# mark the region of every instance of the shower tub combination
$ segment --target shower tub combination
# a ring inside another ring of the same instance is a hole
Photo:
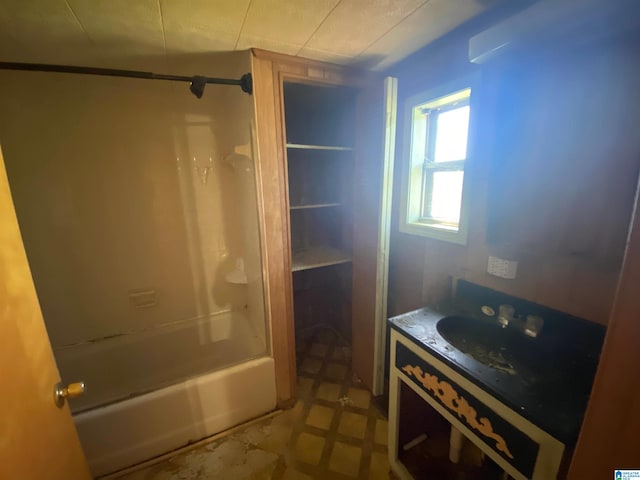
[[[63,384],[82,381],[88,386],[84,395],[69,402],[86,456],[94,477],[110,473],[196,441],[273,410],[276,405],[274,362],[270,355],[256,170],[254,98],[237,88],[210,86],[200,100],[168,82],[143,82],[139,79],[26,72],[0,73],[0,82],[12,95],[0,104],[0,124],[8,176],[24,242],[42,311]],[[202,60],[176,62],[176,68],[186,72],[198,71],[216,78],[240,78],[252,69],[250,51],[212,53]],[[38,131],[38,141],[25,141],[25,132]]]
[[[162,327],[148,331],[56,350],[56,358],[61,369],[70,378],[84,378],[87,385],[86,396],[73,400],[74,420],[93,475],[99,476],[130,466],[219,432],[274,409],[276,402],[274,362],[267,354],[265,337],[254,332],[247,311],[231,311]],[[107,373],[118,376],[118,390],[99,391]],[[211,371],[211,365],[220,365],[220,359],[226,363],[219,370]],[[176,383],[169,379],[183,378]],[[150,391],[143,394],[146,385]],[[185,343],[193,347],[184,349]],[[174,348],[181,343],[184,348]],[[165,384],[161,389],[152,389]],[[105,406],[105,399],[111,399]]]

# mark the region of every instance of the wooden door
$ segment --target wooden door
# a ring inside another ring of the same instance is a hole
[[[59,408],[54,404],[53,387],[60,379],[44,324],[16,218],[2,156],[0,150],[0,368],[3,385],[0,401],[0,478],[22,480],[83,480],[91,478],[68,407]]]
[[[358,125],[354,171],[354,209],[352,300],[352,351],[353,371],[376,396],[382,394],[384,386],[384,362],[386,337],[388,258],[395,137],[397,93],[397,79],[388,77],[363,90],[359,97],[357,121]]]

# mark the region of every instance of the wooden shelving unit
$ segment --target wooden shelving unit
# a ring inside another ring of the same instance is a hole
[[[369,389],[374,386],[377,394],[381,392],[380,365],[385,352],[379,341],[383,328],[385,302],[390,200],[395,130],[396,81],[388,78],[383,83],[380,77],[364,70],[327,64],[254,49],[252,61],[256,90],[256,139],[264,168],[258,169],[264,217],[265,271],[269,280],[269,309],[279,405],[284,406],[295,397],[296,373],[296,342],[306,341],[325,325],[336,330],[353,346],[352,369]],[[324,246],[332,255],[316,255]],[[289,271],[283,275],[283,264]]]
[[[334,146],[324,145],[315,145],[299,144],[287,143],[287,148],[293,149],[316,150],[339,151],[353,151],[353,147]]]
[[[297,252],[292,255],[292,271],[294,272],[335,265],[343,264],[351,262],[351,255],[338,249],[330,247],[317,246]]]
[[[342,205],[339,203],[321,203],[319,204],[314,204],[300,205],[290,206],[290,210],[303,210],[308,209],[323,208],[338,207]]]
[[[352,93],[342,88],[292,83],[284,84],[284,94],[287,166],[288,170],[288,191],[290,216],[291,250],[294,298],[294,319],[296,327],[305,329],[320,324],[330,324],[349,338],[351,331],[351,301],[352,187],[352,173],[354,160],[355,116],[355,100]]]

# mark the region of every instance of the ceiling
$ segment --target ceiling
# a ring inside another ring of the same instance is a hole
[[[340,64],[356,64],[377,70],[385,68],[441,36],[500,0],[1,0],[0,5],[0,61],[12,61],[74,64],[128,68],[144,66],[147,59],[167,58],[173,55],[239,50],[255,47]]]

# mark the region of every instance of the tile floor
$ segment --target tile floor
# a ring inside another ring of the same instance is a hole
[[[386,448],[387,421],[371,400],[369,392],[362,388],[350,370],[350,348],[331,330],[323,330],[297,340],[298,360],[298,400],[294,408],[236,430],[228,435],[179,454],[167,460],[120,477],[121,480],[190,480],[211,479],[254,480],[271,479],[275,480],[332,479],[338,480],[361,479],[390,479]]]

